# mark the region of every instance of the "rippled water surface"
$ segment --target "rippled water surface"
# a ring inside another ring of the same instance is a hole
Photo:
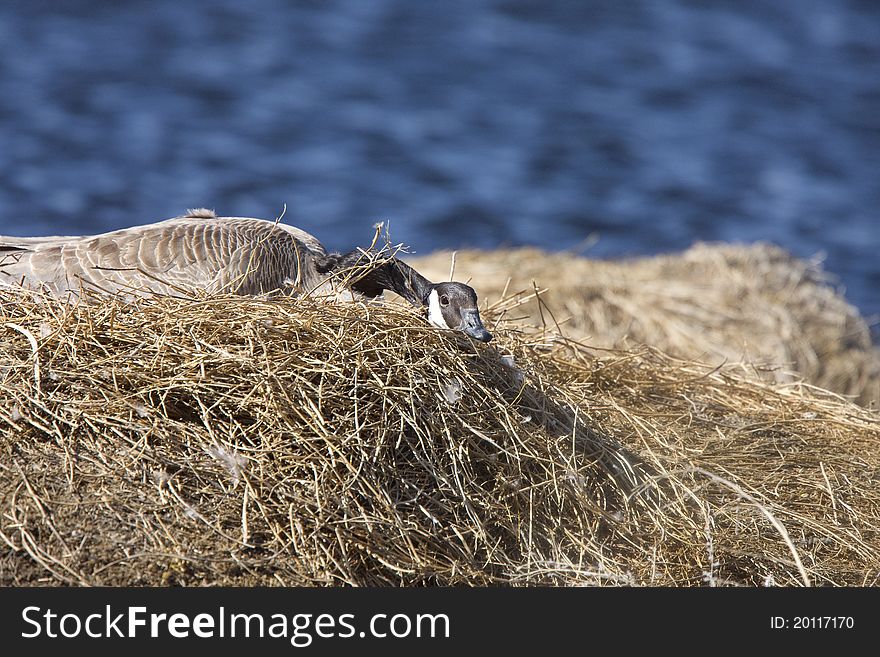
[[[287,218],[339,250],[369,241],[375,220],[391,220],[392,237],[423,253],[441,247],[533,244],[552,249],[578,248],[591,236],[599,238],[587,253],[598,257],[641,254],[685,248],[695,240],[771,240],[803,257],[822,253],[850,299],[869,315],[880,312],[880,3],[795,0],[787,2],[584,2],[347,0],[291,3],[278,0],[179,2],[33,1],[0,3],[0,233],[88,233],[166,218],[194,206],[212,207],[222,214],[273,217],[287,204]]]

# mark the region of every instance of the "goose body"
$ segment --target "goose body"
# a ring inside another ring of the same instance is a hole
[[[327,256],[326,250],[315,237],[295,227],[260,219],[217,216],[206,210],[195,210],[186,215],[151,224],[128,228],[93,236],[24,238],[0,237],[0,282],[32,288],[43,288],[58,296],[78,295],[85,289],[98,292],[132,294],[153,293],[173,295],[200,290],[210,293],[226,292],[253,295],[294,287],[309,292],[327,278],[317,272],[316,263]]]
[[[143,294],[184,295],[196,292],[254,295],[273,293],[335,293],[341,279],[333,275],[359,266],[359,274],[344,279],[349,294],[375,298],[388,288],[414,304],[428,308],[431,324],[463,331],[483,342],[492,339],[479,320],[475,291],[461,283],[431,283],[406,264],[392,257],[372,264],[360,249],[345,254],[329,253],[317,238],[293,226],[257,218],[218,217],[210,210],[190,210],[186,215],[147,225],[137,226],[92,236],[46,237],[0,237],[0,284],[45,290],[59,297],[76,298],[85,290],[129,297]]]

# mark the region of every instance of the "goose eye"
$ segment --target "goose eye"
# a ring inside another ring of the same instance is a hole
[[[441,305],[441,306],[445,307],[449,305],[449,300],[448,296],[444,295],[440,297],[439,301]]]

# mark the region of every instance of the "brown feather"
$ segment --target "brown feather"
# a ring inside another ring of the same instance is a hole
[[[57,295],[78,295],[83,288],[126,294],[153,293],[177,295],[201,291],[258,294],[289,288],[289,281],[299,281],[299,290],[310,291],[322,284],[326,277],[317,272],[313,261],[327,252],[316,238],[296,228],[261,219],[216,217],[212,211],[198,209],[188,215],[153,224],[129,228],[93,236],[32,238],[0,237],[0,283],[21,284],[31,288],[43,287]]]

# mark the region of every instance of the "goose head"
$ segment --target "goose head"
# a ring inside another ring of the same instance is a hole
[[[430,285],[430,290],[427,296],[428,318],[430,323],[438,327],[461,331],[478,341],[487,342],[491,340],[492,336],[485,328],[481,320],[477,304],[477,295],[473,288],[462,283],[452,282],[443,282]]]

